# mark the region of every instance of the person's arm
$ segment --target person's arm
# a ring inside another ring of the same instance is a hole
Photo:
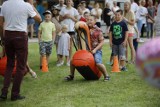
[[[4,35],[3,34],[3,30],[4,18],[3,16],[0,16],[0,36],[2,41]]]
[[[130,25],[134,26],[135,22],[135,18],[134,13],[130,14],[133,16],[131,16],[132,18],[133,19],[129,20],[128,19],[124,17],[124,20]]]
[[[32,6],[34,10],[36,13],[36,15],[32,18],[36,19],[34,20],[40,23],[41,21],[42,23],[42,19],[40,15],[34,6]]]
[[[108,12],[107,15],[110,16],[112,15],[112,12]]]
[[[40,42],[41,41],[41,37],[42,31],[40,30],[38,30],[38,41]]]
[[[97,18],[99,19],[100,18],[102,13],[100,9],[100,11],[97,9],[95,9],[97,14],[96,15]]]
[[[123,46],[126,46],[128,37],[128,31],[126,31],[125,34],[125,39],[123,43]]]
[[[99,42],[100,42],[97,47],[92,50],[93,55],[95,53],[96,53],[97,50],[101,49],[104,43],[104,38],[102,33],[100,33],[99,37],[100,35]]]
[[[56,32],[57,31],[53,31],[52,34],[52,41],[54,41],[55,40]]]
[[[148,18],[154,22],[156,21],[148,14]]]
[[[67,16],[66,14],[66,18],[68,18],[74,21],[75,22],[79,21],[78,20],[78,16],[72,16],[68,14]]]
[[[69,15],[69,18],[75,22],[79,21],[78,20],[78,16],[79,14],[77,10],[75,8],[74,12],[74,16]]]
[[[39,22],[42,22],[41,16],[40,15],[36,9],[33,4],[33,0],[27,0],[28,3],[30,3],[33,9],[36,13],[37,14],[33,17],[37,22],[41,23]]]
[[[133,19],[129,20],[124,17],[123,19],[129,24],[132,25],[136,24],[135,23],[135,19]]]
[[[112,47],[112,32],[110,30],[109,39],[110,47]]]

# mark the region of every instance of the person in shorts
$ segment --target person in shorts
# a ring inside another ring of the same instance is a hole
[[[104,77],[104,81],[106,81],[110,80],[110,78],[107,72],[106,68],[102,62],[102,48],[104,43],[104,39],[103,34],[100,28],[95,25],[96,23],[96,17],[92,15],[90,16],[89,17],[87,21],[88,27],[89,25],[90,32],[91,36],[90,34],[91,42],[91,52],[93,55],[95,60],[96,66],[102,73]],[[74,79],[75,66],[71,63],[73,62],[71,60],[70,67],[70,76],[69,74],[66,78],[65,76],[65,80],[69,81]]]
[[[41,55],[40,58],[40,70],[42,67],[42,58],[45,57],[46,57],[47,61],[48,64],[50,53],[51,55],[53,43],[55,36],[56,33],[54,32],[56,31],[55,24],[51,22],[52,15],[51,15],[52,13],[48,10],[46,10],[43,14],[45,18],[45,20],[40,24],[39,28],[38,37],[39,41],[40,55]]]
[[[122,71],[126,71],[127,70],[125,64],[126,57],[125,54],[126,47],[125,49],[127,42],[127,37],[128,39],[127,35],[128,29],[126,22],[122,19],[123,11],[121,10],[117,10],[115,14],[115,21],[111,24],[110,33],[110,46],[112,47],[112,51],[114,56],[118,56],[120,63],[120,68]]]

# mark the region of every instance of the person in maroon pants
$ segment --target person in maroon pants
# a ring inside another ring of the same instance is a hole
[[[16,68],[16,73],[14,77],[12,89],[11,94],[11,101],[14,101],[24,99],[25,97],[20,95],[20,88],[21,84],[24,74],[26,71],[28,49],[28,45],[27,28],[27,18],[29,17],[33,17],[36,21],[41,22],[41,18],[39,14],[36,10],[31,4],[24,2],[24,0],[8,0],[2,4],[2,6],[0,14],[0,34],[2,39],[3,37],[7,58],[7,65],[6,72],[4,77],[4,81],[2,91],[1,89],[2,93],[0,96],[0,100],[5,100],[7,99],[8,89],[10,85],[11,81],[11,76],[13,71],[15,59],[15,56],[17,61]],[[3,33],[3,29],[4,31],[4,36]]]

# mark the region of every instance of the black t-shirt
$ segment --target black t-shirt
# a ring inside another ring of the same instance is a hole
[[[128,32],[128,28],[127,25],[124,21],[118,22],[114,21],[111,25],[110,31],[112,32],[112,43],[116,45],[119,45],[124,42],[125,38],[125,34],[127,30]]]
[[[111,12],[112,11],[108,8],[105,8],[103,11],[103,18],[104,22],[110,25],[111,16],[107,15],[110,11]]]

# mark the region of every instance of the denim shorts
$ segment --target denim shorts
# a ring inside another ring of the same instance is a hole
[[[114,45],[114,43],[112,47],[113,56],[119,56],[120,61],[121,60],[125,60],[126,59],[125,55],[126,49],[122,44],[118,45]]]
[[[39,44],[40,48],[39,46],[40,50],[40,54],[43,55],[50,55],[52,51],[53,42],[52,41],[46,42],[41,41]]]
[[[94,53],[94,57],[96,64],[102,64],[102,51],[101,50],[97,50],[95,54]]]
[[[35,20],[32,18],[28,18],[27,20],[27,24],[30,25],[35,24]]]

